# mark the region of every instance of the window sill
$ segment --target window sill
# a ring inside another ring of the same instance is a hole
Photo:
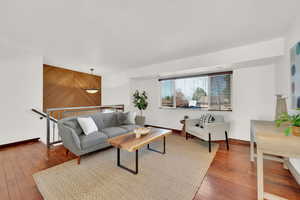
[[[159,107],[159,109],[174,110],[184,110],[199,111],[211,111],[215,112],[213,111],[222,112],[232,112],[232,110],[216,110],[212,109],[200,108],[185,108],[169,107]]]

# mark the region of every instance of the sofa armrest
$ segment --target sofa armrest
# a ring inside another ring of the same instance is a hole
[[[79,137],[72,128],[69,127],[62,124],[58,124],[59,134],[61,136],[64,146],[66,147],[70,150],[76,151],[76,149],[77,149],[81,150],[81,146]]]
[[[193,126],[195,126],[198,122],[199,124],[199,119],[186,119],[185,122],[186,127]]]

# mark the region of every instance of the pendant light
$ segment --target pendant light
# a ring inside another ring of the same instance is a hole
[[[100,91],[100,88],[88,88],[84,90],[86,91],[86,92],[90,94],[94,94]],[[95,68],[90,68],[91,74],[92,75],[93,75],[94,69]]]

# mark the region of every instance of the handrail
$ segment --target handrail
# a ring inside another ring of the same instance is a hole
[[[37,114],[41,116],[40,119],[47,118],[47,114],[44,113],[37,110],[33,108],[33,109],[30,110]],[[58,120],[52,117],[50,117],[50,120],[53,122],[57,123],[58,121]]]
[[[76,107],[70,107],[54,108],[50,108],[45,111],[49,112],[57,111],[66,110],[75,110],[88,109],[103,108],[103,109],[107,108],[124,109],[124,105],[122,104],[118,104],[120,105],[113,105],[97,106],[92,106]]]

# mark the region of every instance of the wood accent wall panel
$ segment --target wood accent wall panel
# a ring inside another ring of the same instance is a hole
[[[43,109],[44,111],[48,108],[68,107],[91,106],[97,106],[101,105],[101,76],[98,76],[80,72],[70,70],[48,65],[43,65]],[[84,88],[100,88],[100,93],[90,94],[85,91]]]

